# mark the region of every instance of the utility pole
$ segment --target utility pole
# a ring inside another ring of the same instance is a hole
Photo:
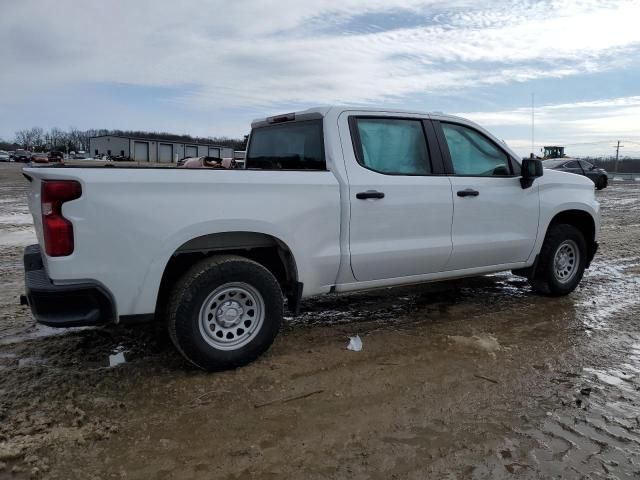
[[[616,155],[614,167],[614,173],[617,173],[618,167],[619,153],[619,149],[622,147],[624,147],[624,145],[621,145],[621,141],[619,139],[617,142],[616,151]]]
[[[535,158],[534,140],[535,130],[535,95],[532,91],[531,98],[531,158]]]

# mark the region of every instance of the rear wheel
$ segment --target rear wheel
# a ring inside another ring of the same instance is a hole
[[[550,225],[538,259],[538,264],[533,277],[530,281],[532,286],[537,292],[552,296],[561,296],[569,294],[576,288],[583,276],[586,263],[586,243],[582,234],[578,229],[571,225],[565,224]]]
[[[221,256],[206,259],[196,264],[178,281],[170,297],[167,316],[168,326],[173,343],[186,359],[196,366],[205,370],[219,370],[237,367],[251,362],[268,349],[278,333],[283,314],[283,302],[281,289],[276,279],[265,267],[251,260],[236,256]]]

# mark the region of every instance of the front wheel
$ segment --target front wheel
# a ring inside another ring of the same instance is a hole
[[[538,259],[538,264],[533,277],[530,281],[534,290],[540,293],[551,296],[561,296],[569,294],[577,287],[583,276],[586,263],[586,242],[581,232],[572,225],[564,224],[550,225]]]
[[[607,176],[603,176],[599,178],[596,184],[596,186],[597,190],[601,190],[607,187],[608,183],[608,178]]]
[[[174,344],[186,359],[199,368],[210,371],[234,368],[251,362],[268,349],[278,333],[283,315],[283,298],[279,284],[272,274],[263,266],[246,258],[228,255],[208,258],[194,265],[176,284],[169,300],[167,318],[169,332]]]

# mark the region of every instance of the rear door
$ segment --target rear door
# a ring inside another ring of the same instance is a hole
[[[349,241],[352,272],[358,281],[365,281],[424,274],[442,271],[452,251],[451,228],[453,205],[450,180],[444,174],[434,132],[429,121],[418,117],[410,117],[344,112],[339,119],[340,132],[350,132],[341,138],[343,154],[349,182],[349,198],[350,208]]]
[[[445,166],[452,182],[454,209],[452,234],[453,252],[446,266],[447,271],[524,262],[529,258],[537,238],[539,210],[539,196],[537,183],[524,190],[520,183],[520,166],[498,143],[473,126],[461,123],[439,121],[434,123],[443,155]]]
[[[595,170],[593,164],[583,160],[580,160],[579,163],[585,175],[597,184],[597,182],[602,174],[599,171]]]
[[[584,175],[584,172],[578,160],[572,160],[564,164],[564,168],[563,171],[564,171],[581,175]]]

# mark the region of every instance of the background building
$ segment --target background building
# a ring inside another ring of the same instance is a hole
[[[120,156],[127,157],[134,161],[170,163],[186,157],[209,156],[224,158],[234,158],[234,148],[211,144],[177,142],[173,140],[167,140],[108,135],[91,137],[89,155],[94,156],[99,155]]]

